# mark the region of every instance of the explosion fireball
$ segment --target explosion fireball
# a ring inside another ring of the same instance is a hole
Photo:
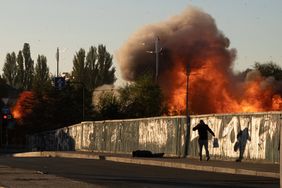
[[[154,41],[156,37],[160,37],[160,44],[163,50],[160,56],[158,83],[162,89],[169,106],[170,111],[180,113],[186,110],[186,68],[189,63],[190,68],[189,85],[189,109],[194,114],[217,113],[248,112],[254,112],[280,110],[282,109],[282,101],[279,90],[277,81],[272,78],[263,78],[257,70],[251,71],[243,78],[235,74],[233,70],[233,63],[236,57],[236,50],[229,48],[229,40],[217,27],[214,19],[208,14],[197,8],[192,7],[187,9],[180,14],[160,23],[145,26],[131,36],[118,52],[118,61],[123,78],[128,81],[133,81],[139,76],[145,73],[149,70],[155,71],[155,57],[145,52],[154,49]]]

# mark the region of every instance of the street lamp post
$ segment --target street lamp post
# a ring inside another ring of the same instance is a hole
[[[190,118],[189,105],[188,101],[189,97],[189,82],[190,70],[190,66],[191,65],[187,64],[186,69],[186,125],[187,123],[186,139],[185,154],[183,155],[187,156],[188,154],[189,149],[190,135]]]

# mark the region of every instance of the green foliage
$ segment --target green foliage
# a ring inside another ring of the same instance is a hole
[[[34,63],[32,59],[31,58],[30,51],[30,47],[28,43],[24,43],[23,50],[18,53],[17,58],[15,53],[13,52],[10,54],[9,52],[6,56],[6,61],[3,68],[3,77],[7,82],[9,85],[18,89],[25,90],[30,90],[32,87],[33,78],[34,74]]]
[[[19,51],[18,55],[17,56],[17,67],[16,71],[17,69],[16,84],[16,88],[23,90],[24,88],[24,77],[25,73],[24,64],[24,60],[23,56],[22,51]]]
[[[86,74],[85,59],[85,50],[81,48],[76,54],[74,57],[73,62],[73,67],[72,76],[74,81],[79,82],[85,83]]]
[[[112,61],[113,57],[108,53],[105,46],[101,45],[99,45],[98,48],[98,67],[99,71],[96,86],[94,87],[100,86],[104,84],[110,84],[114,83],[116,79],[114,73],[115,75],[115,69],[116,68],[112,67]]]
[[[256,62],[254,66],[255,69],[259,70],[262,76],[267,77],[272,76],[277,80],[282,80],[282,71],[281,67],[274,63],[275,62],[269,61],[271,62],[264,63],[260,63]]]
[[[121,118],[120,111],[120,104],[118,99],[116,95],[112,92],[104,92],[101,96],[100,94],[98,105],[99,116],[98,119],[116,119]]]
[[[97,75],[99,74],[99,70],[97,61],[98,57],[97,48],[92,46],[91,46],[88,53],[87,52],[86,61],[86,67],[87,75],[90,75],[87,79],[85,84],[89,90],[94,90],[95,87],[97,87],[98,76]]]
[[[33,81],[34,73],[34,62],[31,57],[30,49],[30,45],[28,43],[24,43],[23,51],[22,51],[24,59],[24,63],[23,82],[23,86],[25,90],[31,90]]]
[[[23,117],[20,122],[20,127],[24,125],[26,133],[40,132],[59,128],[73,124],[83,121],[83,93],[81,88],[76,88],[72,85],[68,85],[62,90],[56,90],[55,88],[51,88],[43,94],[37,95],[39,94],[35,93],[32,98],[26,98],[26,101],[22,101],[23,112],[31,111],[33,113],[26,113]],[[89,92],[85,91],[85,105],[84,103],[85,110],[85,114],[86,120],[91,114],[91,106],[89,100],[91,100],[91,96]],[[33,105],[27,105],[31,103]]]
[[[17,90],[14,88],[10,86],[5,83],[5,80],[2,79],[0,75],[0,98],[14,98],[18,96],[18,90]],[[0,101],[1,104],[3,102],[1,101]]]
[[[74,57],[73,64],[72,79],[76,82],[82,82],[89,91],[93,91],[95,88],[104,84],[113,84],[116,79],[115,76],[115,69],[112,65],[112,61],[113,57],[108,53],[105,46],[101,45],[99,45],[97,51],[97,48],[92,46],[90,48],[86,55],[85,56],[86,53],[84,49],[80,49],[76,54]]]
[[[35,67],[35,72],[33,82],[33,90],[37,93],[42,93],[43,95],[44,91],[45,91],[51,88],[51,80],[49,74],[49,69],[47,65],[47,58],[43,55],[39,55],[38,54],[37,63]]]
[[[7,82],[10,86],[20,89],[25,90],[30,90],[32,87],[33,78],[34,74],[34,63],[32,59],[31,58],[30,51],[30,47],[28,43],[25,43],[22,51],[19,51],[17,58],[15,53],[13,52],[10,54],[9,52],[6,56],[6,61],[3,68],[3,77]]]
[[[120,89],[120,101],[122,114],[127,118],[138,118],[156,116],[160,116],[163,112],[164,108],[162,91],[158,85],[154,83],[152,76],[144,75],[146,76],[141,77],[134,83],[125,87]]]
[[[0,74],[0,85],[6,84],[6,80],[2,77],[1,76]]]
[[[17,68],[16,59],[16,55],[13,51],[11,54],[9,52],[6,56],[6,60],[3,69],[3,78],[6,80],[7,84],[13,87],[17,86],[16,85]]]
[[[163,114],[165,109],[162,92],[160,88],[153,80],[152,76],[145,75],[139,78],[136,82],[119,89],[118,92],[104,92],[100,95],[98,105],[97,104],[98,119],[114,119],[137,118],[141,118],[148,117],[159,116]]]

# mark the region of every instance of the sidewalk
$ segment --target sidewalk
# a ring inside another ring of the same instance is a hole
[[[30,152],[22,153],[8,154],[5,156],[20,157],[55,157],[74,158],[95,159],[126,163],[157,166],[176,168],[193,170],[202,171],[224,173],[242,175],[249,175],[267,177],[280,178],[279,169],[280,168],[279,164],[275,164],[257,163],[246,161],[239,162],[231,161],[213,160],[213,157],[208,161],[199,161],[199,159],[191,158],[175,158],[171,157],[155,158],[148,158],[134,157],[134,158],[130,155],[122,154],[100,153],[91,152],[73,151],[45,151],[41,152]]]

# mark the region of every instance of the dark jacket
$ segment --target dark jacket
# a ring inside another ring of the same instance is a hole
[[[198,130],[199,138],[199,140],[208,140],[208,130],[214,137],[214,132],[210,129],[208,125],[204,123],[200,123],[192,129],[194,130],[192,131]]]

